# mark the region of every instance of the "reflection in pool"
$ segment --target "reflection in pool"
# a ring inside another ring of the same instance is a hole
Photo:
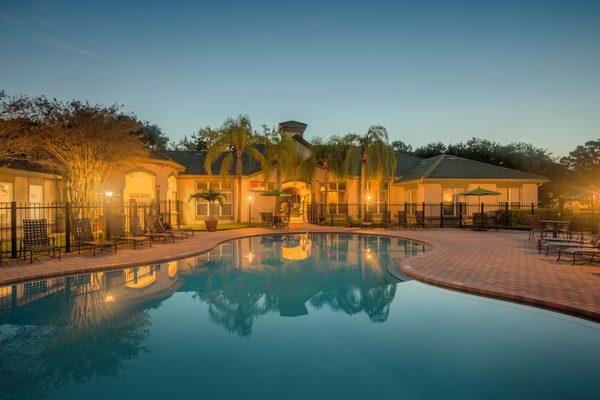
[[[231,398],[390,398],[499,398],[516,397],[558,398],[594,395],[600,352],[599,330],[595,323],[539,309],[452,292],[415,282],[400,283],[386,272],[386,264],[427,250],[426,244],[384,237],[336,234],[305,234],[246,238],[225,243],[200,256],[157,265],[40,280],[0,288],[0,398],[149,398],[180,397]]]

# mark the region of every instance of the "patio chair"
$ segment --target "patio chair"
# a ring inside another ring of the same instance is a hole
[[[273,213],[269,212],[260,212],[261,223],[267,228],[272,226],[273,224]]]
[[[551,233],[552,229],[545,228],[541,222],[542,218],[540,215],[527,215],[528,224],[530,227],[529,235],[529,239],[533,239],[537,233],[541,237],[539,238],[545,237],[547,233]]]
[[[168,238],[169,240],[170,235],[163,233],[152,233],[147,231],[141,227],[140,219],[138,215],[130,215],[129,218],[130,226],[130,230],[133,236],[137,236],[139,237],[143,236],[147,237],[152,241],[158,240],[162,240],[165,245]]]
[[[422,226],[419,222],[417,218],[416,214],[407,214],[409,215],[405,215],[406,221],[406,225],[408,229],[414,229],[421,228]]]
[[[424,212],[422,211],[416,211],[415,214],[416,221],[417,223],[417,227],[421,227],[425,229],[432,229],[436,228],[436,226],[432,224],[425,219]]]
[[[26,253],[30,253],[30,263],[33,263],[33,254],[46,253],[49,257],[51,253],[54,259],[58,253],[58,259],[61,260],[61,248],[55,245],[55,238],[48,237],[48,224],[46,219],[25,219],[22,221],[23,225],[24,238],[21,241],[21,252],[25,261],[26,257]]]
[[[161,234],[168,235],[166,236],[174,242],[177,239],[185,239],[189,236],[186,231],[182,231],[170,229],[166,229],[160,220],[153,214],[149,214],[145,216],[148,229],[150,234]]]
[[[392,220],[390,211],[384,211],[383,214],[382,221],[382,225],[384,229],[394,228],[396,225]]]
[[[406,228],[407,226],[407,221],[406,212],[404,211],[398,211],[397,214],[397,225],[398,229]]]
[[[366,229],[367,228],[372,228],[373,226],[373,222],[372,213],[368,211],[367,211],[364,219],[361,223],[361,227]]]
[[[473,216],[473,230],[478,231],[486,231],[488,230],[489,222],[489,218],[487,214],[485,213],[474,213]]]
[[[81,247],[89,247],[92,249],[94,257],[96,254],[96,249],[103,250],[113,248],[115,253],[117,252],[117,247],[115,242],[113,241],[106,240],[101,237],[99,239],[95,239],[92,232],[91,222],[89,218],[76,218],[72,221],[74,241],[79,255],[81,252]]]
[[[148,242],[150,248],[151,246],[151,241],[149,237],[145,236],[129,236],[126,232],[124,226],[123,220],[124,216],[120,215],[110,215],[107,219],[107,229],[109,236],[109,238],[117,243],[131,243],[136,250],[138,244],[144,245],[145,242]]]

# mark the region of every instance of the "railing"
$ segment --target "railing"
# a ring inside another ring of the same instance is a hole
[[[172,226],[178,226],[182,224],[182,201],[166,201],[146,203],[132,201],[127,203],[115,202],[96,203],[90,204],[52,203],[0,203],[0,251],[6,256],[15,258],[19,255],[21,243],[23,236],[23,219],[46,219],[48,223],[48,230],[49,236],[53,237],[56,245],[61,246],[65,252],[71,251],[72,239],[71,222],[72,218],[87,217],[91,219],[92,229],[95,236],[103,235],[106,230],[106,220],[105,216],[113,214],[125,216],[125,228],[129,230],[129,216],[138,215],[142,226],[146,226],[146,215],[152,213],[159,216],[162,221]]]
[[[554,220],[558,219],[567,220],[574,215],[584,216],[586,220],[586,230],[597,234],[600,221],[600,209],[589,209],[578,211],[567,210],[555,208],[538,208],[535,204],[511,203],[474,203],[458,202],[456,203],[368,203],[357,204],[345,203],[312,203],[307,205],[307,220],[311,223],[323,225],[335,225],[360,226],[365,217],[376,225],[392,224],[398,222],[398,212],[408,216],[423,215],[419,220],[422,225],[444,228],[463,228],[472,226],[474,216],[484,214],[490,228],[517,229],[529,229],[529,220],[528,215],[536,214],[540,215],[545,219]]]

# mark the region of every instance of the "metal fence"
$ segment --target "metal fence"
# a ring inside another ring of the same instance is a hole
[[[106,229],[106,215],[124,215],[125,228],[129,230],[129,216],[138,215],[142,226],[146,227],[146,215],[152,213],[158,216],[163,222],[172,226],[179,226],[182,222],[182,201],[165,201],[145,203],[132,201],[130,202],[111,202],[88,204],[54,203],[0,203],[0,250],[4,256],[16,258],[19,253],[23,236],[23,220],[30,219],[46,219],[48,223],[48,233],[54,240],[56,245],[60,246],[67,252],[71,251],[72,238],[71,223],[72,218],[86,217],[91,219],[92,227],[95,237],[104,234]]]
[[[591,209],[576,211],[554,208],[540,208],[533,203],[528,204],[516,203],[466,203],[462,202],[450,203],[382,203],[357,204],[343,203],[312,203],[307,205],[307,219],[310,223],[323,225],[338,226],[360,226],[365,217],[376,225],[383,225],[387,223],[397,223],[400,213],[413,216],[419,214],[424,217],[418,219],[422,225],[443,228],[463,228],[472,226],[474,216],[484,214],[491,228],[514,229],[529,229],[529,222],[528,215],[537,214],[541,215],[543,219],[554,220],[567,220],[574,215],[580,215],[586,217],[586,230],[597,233],[600,222],[600,209]]]

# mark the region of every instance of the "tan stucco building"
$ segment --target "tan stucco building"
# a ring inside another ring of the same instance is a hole
[[[368,182],[368,192],[361,198],[368,199],[368,209],[376,215],[382,213],[384,208],[403,205],[410,212],[426,202],[429,208],[428,215],[457,215],[460,204],[502,204],[512,207],[525,207],[538,202],[538,189],[547,179],[535,175],[449,155],[442,155],[426,159],[407,153],[398,153],[396,176],[385,183]],[[112,193],[114,201],[145,203],[156,202],[171,204],[170,212],[184,224],[201,223],[208,215],[208,204],[203,201],[188,201],[193,193],[211,188],[222,192],[225,196],[225,204],[213,206],[212,214],[222,221],[236,220],[237,201],[242,203],[240,219],[247,222],[251,211],[253,221],[260,221],[259,212],[274,210],[275,198],[260,195],[266,191],[274,189],[276,178],[274,174],[266,182],[257,163],[244,159],[242,193],[236,193],[234,173],[223,177],[217,173],[219,160],[215,162],[211,175],[204,168],[205,154],[191,151],[164,151],[139,161],[136,167],[107,181],[103,190]],[[359,185],[357,164],[356,175],[342,182],[331,172],[319,166],[311,182],[290,181],[283,173],[281,188],[291,190],[294,194],[291,204],[293,216],[303,219],[309,204],[328,204],[319,208],[330,214],[357,216],[359,209]],[[30,165],[13,164],[0,168],[0,203],[16,202],[50,202],[61,201],[59,179]],[[312,146],[303,138],[307,125],[293,120],[279,124],[279,131],[290,135],[301,154],[308,158]],[[479,187],[499,192],[499,196],[488,196],[480,198],[466,198],[458,194]],[[330,186],[325,191],[325,181]]]

